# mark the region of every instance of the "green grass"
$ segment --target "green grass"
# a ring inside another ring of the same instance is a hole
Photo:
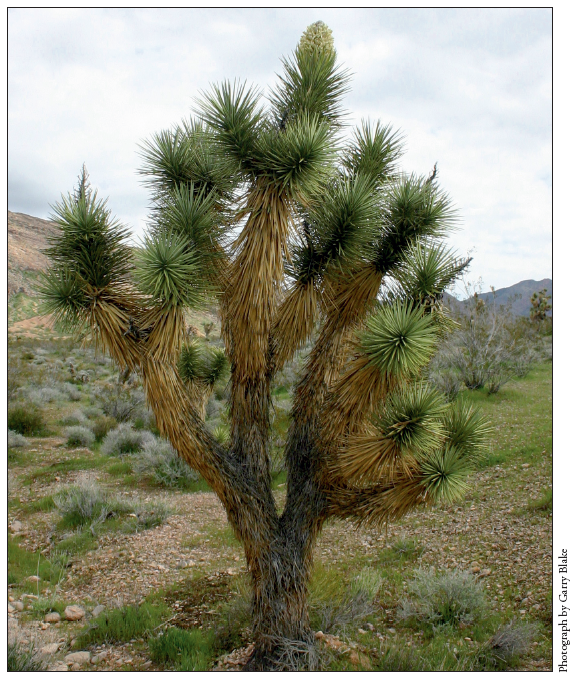
[[[84,470],[102,469],[110,462],[110,458],[106,456],[95,456],[85,456],[65,459],[36,468],[23,477],[23,483],[30,484],[39,481],[44,481],[56,475],[63,475],[69,472]]]
[[[8,583],[22,585],[28,577],[36,575],[46,582],[57,583],[61,574],[59,569],[52,565],[39,551],[33,552],[26,550],[19,545],[20,541],[19,537],[8,536]]]
[[[85,649],[87,645],[94,645],[104,643],[123,643],[135,638],[140,638],[150,634],[170,618],[170,611],[164,604],[152,604],[145,602],[138,606],[130,606],[120,609],[102,612],[98,617],[90,622],[76,638],[75,649]]]
[[[545,488],[538,499],[530,501],[527,508],[531,511],[551,512],[552,508],[553,501],[552,488]]]
[[[552,363],[537,364],[525,378],[507,384],[495,395],[487,396],[486,390],[468,391],[460,396],[476,404],[490,420],[493,428],[491,451],[484,466],[514,461],[537,464],[542,462],[544,458],[552,456]]]
[[[213,656],[214,636],[209,632],[201,631],[196,629],[184,630],[177,628],[169,628],[164,634],[150,639],[149,644],[150,656],[152,660],[162,664],[174,671],[184,672],[195,671],[207,671]]]

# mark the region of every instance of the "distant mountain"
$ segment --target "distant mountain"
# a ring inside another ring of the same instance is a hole
[[[42,251],[48,247],[47,236],[56,234],[56,227],[49,221],[19,213],[8,212],[8,296],[20,292],[32,294],[32,284],[37,278],[38,274],[48,268],[49,263],[47,258]]]
[[[511,286],[495,290],[495,298],[497,305],[506,305],[511,299],[511,309],[513,314],[521,316],[529,316],[531,308],[530,299],[534,293],[545,289],[551,297],[550,303],[552,304],[552,279],[544,279],[539,281],[531,280],[525,280]],[[454,306],[458,308],[462,307],[462,303],[448,293],[445,296],[449,305]],[[486,300],[490,299],[492,295],[491,291],[479,294],[479,298]]]

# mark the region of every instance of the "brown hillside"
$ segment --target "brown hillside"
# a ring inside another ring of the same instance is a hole
[[[8,212],[8,296],[18,292],[32,293],[30,285],[24,272],[35,273],[46,270],[49,261],[42,251],[49,246],[46,237],[56,233],[54,225],[49,221],[19,213]]]

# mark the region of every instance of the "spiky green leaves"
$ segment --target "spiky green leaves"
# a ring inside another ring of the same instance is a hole
[[[448,447],[431,452],[420,464],[422,479],[421,484],[426,490],[433,502],[443,501],[453,503],[464,495],[468,487],[467,478],[472,468],[470,464],[460,456],[458,449]]]
[[[435,183],[423,178],[412,175],[392,183],[386,194],[386,208],[384,216],[384,229],[382,235],[375,243],[373,261],[375,268],[384,275],[388,273],[401,262],[407,249],[419,239],[442,236],[452,228],[455,222],[456,214],[447,195],[439,190]]]
[[[96,290],[101,290],[113,285],[117,286],[127,281],[130,269],[131,253],[125,242],[129,231],[112,217],[110,211],[106,207],[106,201],[97,199],[96,191],[92,194],[81,198],[77,201],[72,196],[62,197],[62,201],[53,206],[54,213],[52,217],[58,228],[58,233],[53,237],[48,237],[50,246],[46,251],[54,266],[62,270],[67,270],[76,277],[79,286],[89,286]]]
[[[378,419],[378,427],[384,437],[394,444],[395,448],[403,455],[409,454],[416,457],[429,451],[441,443],[443,431],[441,417],[447,407],[440,393],[426,383],[420,382],[393,391],[386,400],[383,412]]]
[[[81,280],[68,269],[52,269],[45,273],[41,273],[40,281],[37,289],[43,301],[43,312],[52,315],[57,324],[65,330],[74,331],[79,329],[85,321],[87,309],[90,304],[90,297],[83,288]]]
[[[165,130],[152,136],[141,144],[141,156],[143,164],[139,172],[144,176],[144,184],[152,190],[154,200],[162,206],[164,201],[174,190],[184,186],[194,187],[195,193],[203,197],[211,194],[220,202],[225,202],[231,195],[235,185],[235,169],[223,156],[217,153],[214,140],[205,127],[197,121],[183,121],[182,126],[176,126],[171,130]]]
[[[305,242],[301,247],[296,249],[293,268],[290,273],[302,284],[322,275],[329,265],[340,269],[359,262],[369,251],[370,244],[379,228],[379,216],[380,204],[371,181],[364,176],[358,176],[353,179],[341,178],[328,185],[321,200],[310,210],[304,230]]]
[[[242,169],[249,172],[254,171],[254,158],[259,133],[263,120],[262,110],[259,106],[259,92],[242,84],[226,82],[219,86],[213,86],[211,91],[204,94],[204,98],[198,103],[203,119],[214,132],[215,140],[224,155],[234,158]]]
[[[396,171],[396,163],[403,152],[403,137],[390,126],[384,126],[378,121],[373,126],[370,122],[362,121],[360,128],[356,128],[353,139],[345,150],[342,161],[344,169],[349,176],[363,175],[377,186],[392,178]]]
[[[202,280],[199,276],[199,258],[195,251],[190,249],[188,240],[182,236],[172,233],[159,233],[145,238],[143,247],[137,255],[136,277],[141,291],[152,298],[155,302],[167,307],[199,307],[203,301],[204,288]]]
[[[225,375],[228,369],[228,361],[225,352],[219,348],[209,348],[203,351],[202,347],[198,341],[194,341],[183,346],[181,352],[178,363],[178,370],[183,382],[188,383],[200,382],[208,386],[212,386]]]
[[[408,303],[395,302],[391,305],[384,305],[366,321],[366,330],[360,337],[360,345],[372,364],[376,365],[382,373],[396,379],[403,379],[416,374],[430,359],[435,349],[436,339],[435,329],[429,317],[423,315],[419,308],[414,308]]]
[[[492,430],[487,419],[474,407],[465,400],[459,400],[452,403],[445,415],[443,425],[446,433],[447,445],[460,452],[461,456],[474,461],[482,457],[488,449],[488,439]]]
[[[304,114],[286,126],[282,135],[275,129],[271,129],[265,134],[259,136],[257,153],[255,155],[255,161],[261,176],[269,176],[271,181],[281,190],[287,191],[291,196],[298,195],[302,201],[319,192],[330,168],[330,164],[333,159],[333,151],[328,124],[319,121],[318,117]]]
[[[403,263],[395,273],[395,277],[401,286],[403,293],[417,302],[422,303],[440,298],[443,292],[460,276],[470,263],[471,258],[463,259],[457,259],[452,251],[439,244],[432,243],[427,245],[416,243],[407,253]]]

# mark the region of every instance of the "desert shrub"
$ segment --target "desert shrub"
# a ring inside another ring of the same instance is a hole
[[[90,425],[90,427],[95,436],[96,441],[100,442],[105,438],[110,431],[117,427],[118,423],[117,423],[116,419],[103,415],[96,418]]]
[[[166,632],[149,640],[150,657],[154,661],[168,665],[174,670],[183,672],[208,670],[212,655],[213,637],[210,633],[196,629],[184,630],[177,628],[169,628]]]
[[[63,417],[60,422],[64,425],[79,425],[85,423],[87,419],[84,413],[78,409],[73,412]]]
[[[35,405],[29,404],[24,405],[16,405],[9,407],[8,412],[7,424],[9,429],[17,433],[24,435],[41,435],[45,428],[43,417],[41,411]]]
[[[125,525],[125,530],[129,532],[145,530],[159,526],[172,514],[172,510],[163,503],[154,502],[135,506],[132,509],[132,515]]]
[[[7,649],[7,672],[43,672],[48,670],[45,662],[38,657],[37,653],[32,644],[25,648],[21,642],[9,642]]]
[[[67,445],[71,447],[78,446],[89,447],[93,445],[95,441],[95,435],[89,428],[81,425],[73,426],[66,429]]]
[[[328,573],[315,581],[311,590],[311,613],[317,627],[325,632],[330,632],[347,626],[355,621],[366,617],[375,611],[374,601],[382,583],[382,579],[377,571],[366,567],[356,576],[352,579],[343,593],[341,585],[341,579],[335,578],[335,574]]]
[[[53,495],[54,503],[62,515],[63,524],[70,527],[75,527],[104,522],[108,517],[131,513],[135,510],[133,505],[108,495],[93,482],[87,482],[82,484],[68,487]]]
[[[144,409],[145,400],[143,391],[139,389],[133,389],[125,385],[108,385],[97,392],[96,396],[101,403],[101,407],[105,415],[115,418],[119,423],[123,423],[127,422],[141,413]]]
[[[428,570],[419,569],[415,573],[414,579],[408,584],[409,598],[402,600],[398,615],[400,620],[416,620],[432,626],[433,629],[444,626],[454,626],[460,623],[470,624],[477,620],[486,609],[486,601],[484,592],[481,585],[470,572],[455,570],[444,570],[437,572],[432,568]]]
[[[153,441],[154,437],[150,432],[140,430],[136,430],[130,425],[126,423],[122,423],[107,433],[103,441],[101,450],[103,454],[118,456],[135,453],[141,450],[146,442]]]
[[[89,406],[83,409],[83,413],[86,419],[95,419],[103,416],[103,411],[99,407],[93,406]]]
[[[503,670],[514,665],[522,655],[528,651],[532,642],[536,636],[537,629],[535,625],[523,622],[519,623],[511,621],[496,632],[487,643],[483,645],[476,656],[474,670],[493,671]]]
[[[30,445],[28,440],[22,435],[12,430],[8,430],[8,448],[24,448]]]
[[[80,401],[83,395],[80,389],[76,385],[69,383],[63,383],[60,388],[61,390],[66,396],[70,401]]]
[[[511,311],[511,302],[507,305],[497,305],[494,291],[486,301],[480,297],[470,283],[467,287],[468,298],[463,304],[463,309],[453,309],[453,313],[460,326],[440,345],[439,352],[431,364],[438,369],[450,369],[468,389],[475,390],[486,386],[489,394],[496,394],[501,387],[515,377],[525,375],[539,358],[533,346],[540,342],[534,330],[527,326],[526,320],[516,318]]]
[[[146,475],[152,477],[157,484],[171,488],[185,488],[200,479],[199,474],[195,471],[180,458],[169,442],[163,439],[155,438],[145,442],[142,448],[134,457],[133,468],[135,473],[139,475]]]
[[[446,396],[449,401],[454,401],[457,397],[461,388],[461,380],[452,370],[432,370],[428,377],[430,382],[442,393]]]
[[[38,406],[66,399],[64,393],[55,387],[46,387],[34,388],[32,387],[25,390],[26,399]]]

